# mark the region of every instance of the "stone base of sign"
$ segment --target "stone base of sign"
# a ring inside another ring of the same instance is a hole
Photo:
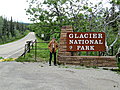
[[[94,66],[109,67],[116,67],[117,65],[117,61],[115,56],[77,56],[74,54],[76,53],[72,54],[76,56],[73,56],[72,56],[71,52],[69,52],[68,53],[66,44],[67,38],[67,33],[69,32],[73,32],[73,30],[71,26],[63,26],[61,29],[61,33],[59,45],[58,58],[58,62],[62,64],[78,65],[90,66]]]
[[[59,63],[66,65],[66,64],[69,65],[76,65],[87,66],[91,66],[106,67],[116,67],[117,65],[116,59],[115,56],[62,56],[57,59],[59,59]]]
[[[67,52],[66,50],[67,48],[66,44],[67,40],[66,36],[67,38],[67,33],[69,32],[73,32],[73,30],[71,26],[63,26],[61,30],[61,33],[59,45],[59,51],[58,49],[59,53],[58,51],[58,57],[63,56],[71,56],[71,52]]]

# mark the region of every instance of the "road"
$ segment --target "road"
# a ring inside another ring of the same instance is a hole
[[[38,63],[28,63],[10,62],[1,62],[0,65],[0,90],[120,90],[120,75],[115,72],[114,72],[107,70],[98,69],[88,68],[84,68],[82,67],[78,69],[75,69],[73,66],[69,68],[67,68],[64,66],[48,66],[48,64]]]
[[[97,69],[73,66],[48,66],[48,64],[46,63],[36,62],[38,63],[29,63],[11,62],[1,62],[0,65],[0,90],[120,90],[120,75],[115,72],[114,72],[107,70]],[[21,55],[24,50],[24,46],[27,40],[35,40],[35,34],[32,32],[27,35],[27,36],[20,40],[8,44],[2,45],[0,47],[0,56],[7,58],[13,57],[11,58],[16,58]]]
[[[21,39],[17,41],[10,43],[2,45],[0,45],[0,57],[7,58],[16,58],[22,54],[24,52],[24,48],[26,41],[33,40],[34,41],[36,39],[35,34],[34,32],[30,32],[28,35]]]

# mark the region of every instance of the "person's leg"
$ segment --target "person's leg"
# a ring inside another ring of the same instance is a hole
[[[52,57],[52,53],[50,51],[50,55],[49,64],[51,66]]]
[[[54,65],[58,65],[56,63],[56,52],[54,52]]]

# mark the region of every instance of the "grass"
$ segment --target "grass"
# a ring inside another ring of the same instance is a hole
[[[46,50],[37,50],[37,57],[38,61],[41,61],[42,60],[47,62],[49,59],[49,50],[48,49]],[[37,47],[38,49],[41,48],[48,48],[48,43],[37,43]],[[43,42],[43,40],[42,40],[38,38],[37,37],[38,42]]]
[[[37,43],[37,57],[36,55],[37,59],[36,57],[37,61],[43,62],[41,61],[48,62],[49,60],[49,50],[48,49],[46,50],[40,50],[40,48],[48,48],[48,43]],[[35,44],[33,48],[34,49],[31,49],[30,53],[28,53],[24,56],[26,57],[20,57],[17,59],[15,60],[18,62],[36,62],[35,59]],[[42,40],[37,37],[37,42],[43,42],[43,40]]]
[[[5,59],[2,57],[0,57],[0,59]]]
[[[5,59],[1,59],[0,62],[6,62],[15,61],[15,58],[9,58]]]

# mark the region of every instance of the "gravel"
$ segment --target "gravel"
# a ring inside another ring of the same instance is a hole
[[[109,71],[110,70],[96,69],[90,68],[80,67],[77,69],[73,68],[75,67],[57,66],[48,66],[48,64],[38,63],[29,63],[11,62],[1,62],[0,65],[0,90],[120,90],[120,75],[115,72]]]

